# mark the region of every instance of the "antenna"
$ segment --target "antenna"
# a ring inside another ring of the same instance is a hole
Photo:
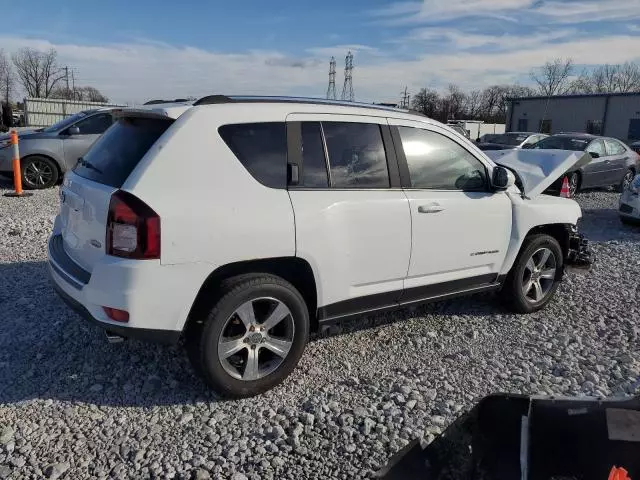
[[[336,66],[336,62],[333,56],[331,58],[329,70],[329,82],[327,91],[326,98],[332,100],[336,100],[337,97],[336,92],[335,84]]]
[[[345,64],[344,83],[341,98],[343,100],[350,101],[354,101],[354,94],[352,81],[353,59],[353,54],[349,51],[345,59]]]

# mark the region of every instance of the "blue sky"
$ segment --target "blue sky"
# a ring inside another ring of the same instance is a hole
[[[355,54],[354,85],[357,101],[395,101],[406,84],[411,93],[422,87],[443,88],[454,82],[466,89],[481,88],[493,83],[529,82],[528,71],[557,56],[572,57],[580,67],[640,60],[640,0],[435,0],[413,1],[351,0],[314,2],[300,1],[184,1],[164,5],[153,0],[122,1],[101,2],[17,2],[3,12],[4,22],[0,34],[0,45],[8,54],[23,46],[58,50],[60,63],[72,67],[78,83],[94,85],[115,101],[138,102],[149,98],[222,93],[282,94],[323,96],[326,89],[329,56],[335,55],[338,63],[337,87],[340,92],[344,57],[349,49]]]

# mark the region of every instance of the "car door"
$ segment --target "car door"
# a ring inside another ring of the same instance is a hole
[[[511,236],[512,204],[506,193],[491,190],[489,181],[492,165],[472,152],[472,148],[438,126],[418,122],[390,120],[396,146],[400,173],[405,193],[409,200],[412,223],[412,246],[409,270],[404,285],[403,302],[445,293],[471,290],[495,282],[504,261]]]
[[[388,126],[384,117],[365,117],[350,115],[301,114],[287,116],[287,128],[290,145],[289,163],[291,169],[295,169],[297,180],[290,185],[289,192],[295,215],[296,241],[296,255],[308,261],[314,271],[318,296],[318,317],[322,321],[395,305],[401,294],[409,263],[411,244],[411,223],[408,201],[400,187],[396,161]]]
[[[611,177],[609,180],[611,185],[616,185],[620,183],[628,168],[627,166],[629,159],[629,154],[627,149],[617,140],[609,138],[605,138],[604,140],[607,153],[607,159],[609,160],[611,169]]]
[[[73,168],[76,164],[78,159],[84,155],[95,141],[110,127],[113,122],[111,112],[104,112],[92,115],[77,122],[63,131],[60,135],[63,141],[64,159],[67,169]],[[73,126],[79,128],[79,133],[72,133]]]
[[[609,185],[609,179],[611,178],[610,163],[606,155],[606,150],[602,139],[597,139],[592,141],[586,146],[585,151],[590,154],[596,154],[588,164],[583,167],[582,173],[581,188],[589,188]]]

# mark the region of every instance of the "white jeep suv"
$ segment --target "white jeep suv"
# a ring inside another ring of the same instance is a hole
[[[541,195],[542,190],[577,160],[572,153],[523,151],[500,167],[483,154],[472,142],[442,124],[416,114],[373,106],[301,99],[210,96],[191,104],[156,105],[119,111],[114,124],[66,176],[60,191],[61,205],[48,246],[51,278],[62,298],[86,318],[106,330],[111,341],[129,337],[172,343],[183,336],[193,365],[211,387],[229,397],[251,396],[275,386],[295,368],[311,332],[350,316],[460,295],[499,289],[517,312],[533,312],[550,302],[567,264],[587,268],[591,261],[586,241],[575,231],[581,208],[572,200]]]

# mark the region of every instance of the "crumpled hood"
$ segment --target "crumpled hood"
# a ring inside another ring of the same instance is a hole
[[[526,196],[532,198],[541,194],[565,173],[579,168],[590,162],[592,158],[588,153],[580,151],[556,150],[517,149],[513,150],[485,151],[484,154],[500,165],[515,171],[519,178]]]

